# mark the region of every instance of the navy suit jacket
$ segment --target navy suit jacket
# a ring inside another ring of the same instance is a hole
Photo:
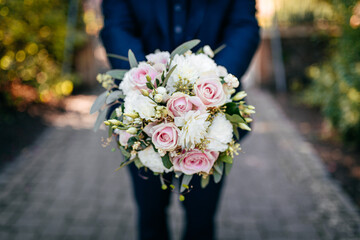
[[[216,63],[227,68],[228,72],[240,78],[245,72],[255,52],[259,42],[259,29],[257,21],[255,17],[255,0],[189,0],[187,24],[184,30],[185,41],[193,39],[201,39],[199,46],[208,45],[214,49],[226,43],[226,48],[215,56]],[[168,2],[172,0],[103,0],[102,6],[104,18],[104,26],[101,32],[101,37],[107,52],[127,56],[128,49],[132,49],[135,55],[138,60],[145,60],[145,55],[159,49],[163,51],[172,51],[175,47],[169,33],[171,26],[169,26],[170,20]],[[110,62],[113,68],[120,69],[126,69],[130,67],[126,62],[112,58],[109,58]]]

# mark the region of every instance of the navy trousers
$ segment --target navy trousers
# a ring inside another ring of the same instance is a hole
[[[152,172],[144,169],[138,170],[133,163],[128,168],[132,179],[133,189],[138,211],[138,236],[140,240],[166,240],[170,239],[167,221],[167,209],[170,199],[171,190],[162,190],[159,176],[154,176]],[[211,177],[209,185],[204,189],[201,188],[200,182],[201,178],[197,175],[193,177],[190,183],[193,187],[189,194],[185,194],[185,200],[181,203],[185,211],[186,221],[185,229],[183,237],[184,240],[201,240],[203,239],[210,240],[214,239],[215,231],[215,226],[214,219],[223,183],[223,180],[216,184]],[[169,183],[173,181],[173,173],[164,174],[165,181]]]

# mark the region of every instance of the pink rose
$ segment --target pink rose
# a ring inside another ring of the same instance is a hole
[[[165,66],[170,58],[170,53],[168,52],[157,52],[155,53],[149,54],[145,56],[148,61],[153,63],[156,64],[158,63],[165,64]]]
[[[146,82],[147,84],[147,78],[145,77],[149,76],[151,79],[153,84],[155,84],[155,81],[159,74],[159,73],[155,68],[148,64],[143,62],[140,62],[137,68],[132,68],[129,72],[130,81],[133,86],[138,90],[143,89],[147,89]]]
[[[174,167],[174,171],[184,172],[182,173],[189,175],[201,172],[204,172],[209,173],[211,169],[219,155],[219,152],[214,151],[206,150],[203,152],[197,149],[192,150],[184,153],[184,154],[174,157],[172,161]]]
[[[195,92],[196,94],[207,107],[214,107],[224,105],[226,100],[226,96],[221,83],[219,79],[216,75],[207,75],[199,78],[196,83],[194,87]]]
[[[152,141],[156,148],[161,149],[167,151],[171,151],[175,149],[177,147],[180,130],[176,127],[174,123],[162,123],[157,125],[151,124],[147,125],[144,129],[144,130],[148,135],[152,137]]]
[[[170,116],[174,117],[178,117],[183,116],[188,112],[192,110],[197,111],[198,109],[201,113],[206,111],[206,107],[198,97],[194,96],[190,96],[186,94],[179,92],[175,92],[170,98],[167,103],[167,109]]]
[[[124,130],[120,130],[117,132],[119,135],[119,143],[123,146],[127,146],[128,141],[130,137],[135,136],[129,133]]]

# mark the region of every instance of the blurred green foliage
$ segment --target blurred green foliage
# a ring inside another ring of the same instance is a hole
[[[274,0],[274,2],[276,13],[277,21],[280,25],[284,26],[288,26],[308,24],[312,24],[318,21],[324,20],[328,21],[332,21],[334,17],[333,10],[330,3],[319,0]]]
[[[64,76],[61,72],[67,28],[68,1],[58,0],[0,0],[0,87],[1,107],[15,106],[24,108],[29,103],[38,101],[47,102],[59,97],[70,94],[73,89],[73,84],[76,79],[76,75],[72,74]],[[75,36],[75,46],[83,43],[85,39],[85,35],[81,25],[78,29],[70,29]]]
[[[333,48],[331,48],[332,54],[328,61],[312,66],[307,69],[308,76],[313,80],[310,86],[306,91],[304,97],[304,101],[312,105],[320,107],[325,117],[330,121],[332,125],[342,136],[345,142],[355,146],[360,146],[360,1],[354,0],[329,0],[326,2],[331,2],[336,10],[338,24],[341,30],[341,34],[335,41]]]

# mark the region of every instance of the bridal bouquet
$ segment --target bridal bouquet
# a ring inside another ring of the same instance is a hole
[[[239,86],[239,81],[223,67],[217,65],[212,58],[222,48],[212,51],[209,46],[205,46],[195,53],[190,50],[201,41],[193,40],[181,45],[171,53],[159,51],[146,56],[146,61],[138,63],[131,49],[127,58],[115,55],[110,56],[130,61],[131,70],[111,70],[104,74],[99,74],[97,79],[107,90],[96,99],[89,113],[99,112],[98,118],[95,124],[95,131],[104,122],[109,130],[109,140],[113,134],[117,136],[118,146],[125,158],[120,167],[133,163],[139,168],[144,167],[159,175],[164,189],[168,188],[162,177],[163,173],[174,172],[178,178],[182,174],[181,192],[189,188],[188,184],[195,173],[202,176],[202,188],[207,185],[212,174],[215,182],[219,182],[224,172],[229,173],[235,155],[242,149],[235,139],[239,137],[238,128],[250,131],[248,124],[251,120],[250,115],[255,112],[253,106],[245,104],[243,100],[246,95],[244,91],[235,93],[235,89]],[[110,118],[105,120],[107,112],[111,109]],[[121,80],[120,85],[116,84],[117,80]]]

